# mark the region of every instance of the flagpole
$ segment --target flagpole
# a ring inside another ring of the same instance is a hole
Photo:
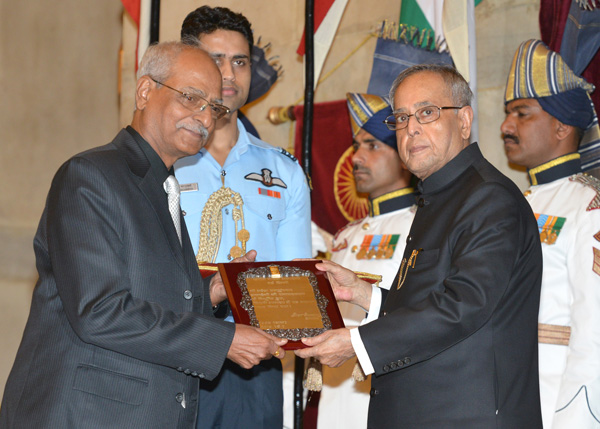
[[[308,177],[310,177],[311,171],[311,150],[313,123],[314,97],[314,0],[306,0],[305,15],[305,81],[304,100],[303,123],[302,152],[303,168]]]
[[[314,0],[306,0],[305,5],[305,80],[303,122],[302,149],[302,166],[307,177],[311,176],[311,151],[313,124],[314,94]],[[294,429],[303,429],[303,388],[302,384],[304,373],[304,359],[295,356],[294,385],[294,398],[293,402],[294,412]]]
[[[160,0],[152,0],[151,3],[150,29],[150,35],[149,44],[157,43],[159,40],[160,13]]]

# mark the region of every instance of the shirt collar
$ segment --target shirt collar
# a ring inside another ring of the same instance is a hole
[[[150,163],[151,169],[158,181],[162,184],[166,180],[168,176],[174,174],[173,168],[167,169],[163,161],[147,141],[131,126],[127,126],[126,129],[132,136],[144,153]]]
[[[418,191],[422,194],[429,194],[434,193],[442,189],[451,183],[463,174],[474,162],[483,157],[477,143],[471,143],[456,156],[440,169],[424,180],[420,180],[417,185]]]
[[[235,149],[240,155],[244,153],[248,150],[248,146],[251,142],[248,136],[249,135],[241,120],[238,117],[237,121],[238,133],[238,138],[236,144],[232,150]]]
[[[579,153],[571,153],[559,157],[533,168],[528,171],[528,178],[531,185],[540,185],[552,182],[561,178],[567,177],[581,172],[581,162]]]
[[[414,190],[411,186],[387,193],[373,199],[369,199],[369,216],[372,217],[385,214],[412,206],[415,202],[415,197]]]
[[[241,121],[238,117],[237,122],[238,132],[238,136],[237,140],[235,144],[231,149],[228,155],[224,165],[221,167],[226,168],[231,164],[239,161],[241,155],[248,150],[248,145],[253,143],[248,136],[249,134]],[[208,152],[207,148],[203,147],[199,153],[199,157],[204,157]]]

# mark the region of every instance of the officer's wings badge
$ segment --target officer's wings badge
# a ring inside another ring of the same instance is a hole
[[[279,178],[272,176],[272,171],[265,168],[260,170],[262,174],[256,173],[251,173],[246,175],[245,179],[259,182],[268,187],[274,186],[278,186],[283,188],[287,188],[287,185]]]

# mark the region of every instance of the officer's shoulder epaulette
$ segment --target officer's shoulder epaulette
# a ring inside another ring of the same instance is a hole
[[[597,178],[586,173],[581,173],[571,177],[570,178],[571,181],[578,182],[584,185],[584,186],[592,188],[595,192],[595,196],[587,207],[587,211],[598,209],[600,208],[600,180]]]
[[[347,229],[362,222],[364,218],[363,218],[350,222],[344,226],[339,229],[335,234],[333,238],[333,241],[335,241],[342,232]]]
[[[292,161],[297,162],[297,158],[289,152],[283,148],[281,147],[276,147],[277,150],[283,155],[291,159]]]

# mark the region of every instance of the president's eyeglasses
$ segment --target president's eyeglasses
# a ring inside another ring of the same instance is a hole
[[[414,116],[420,124],[425,124],[433,122],[439,119],[442,110],[449,109],[461,109],[466,106],[459,107],[451,106],[440,107],[434,106],[425,106],[415,111],[415,114],[399,113],[395,113],[389,116],[383,121],[390,130],[399,130],[408,127],[409,117]]]

